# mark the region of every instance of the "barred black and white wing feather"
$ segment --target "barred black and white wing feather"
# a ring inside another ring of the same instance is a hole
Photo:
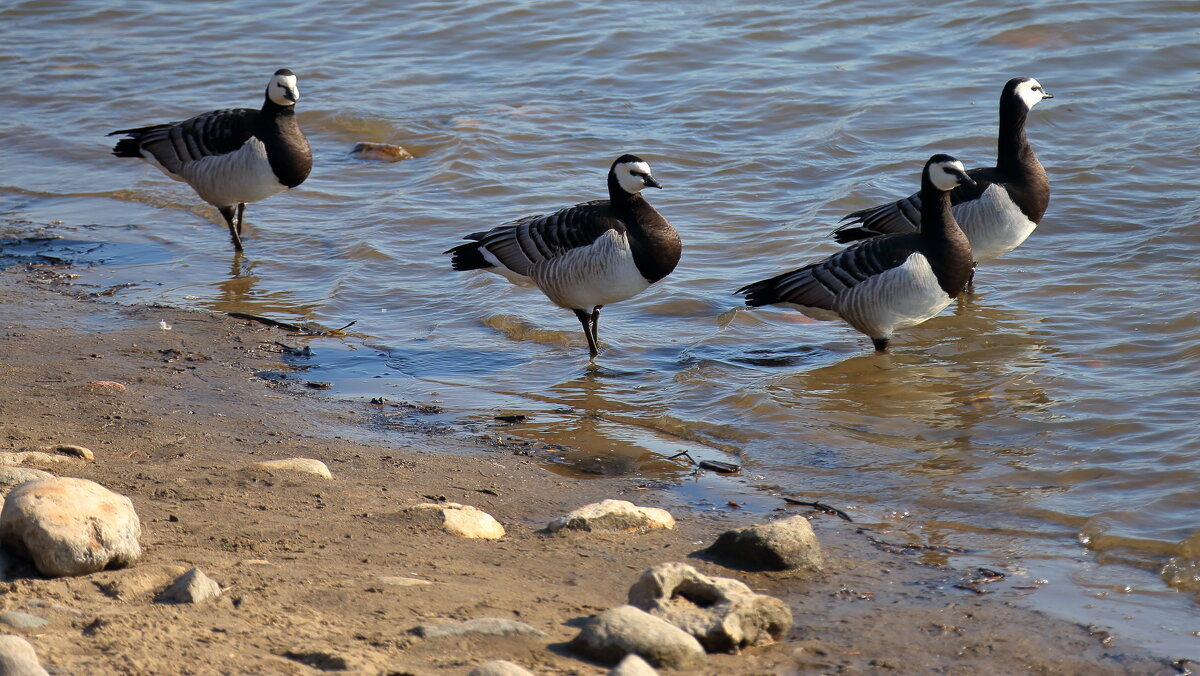
[[[116,131],[108,135],[128,135],[117,143],[113,150],[114,156],[151,159],[175,179],[183,181],[187,166],[209,157],[225,155],[238,150],[251,138],[259,111],[251,109],[223,109],[202,114],[184,121]]]
[[[815,310],[817,314],[828,315],[815,318],[832,320],[838,318],[841,305],[840,300],[847,291],[905,263],[918,243],[915,238],[900,238],[871,239],[838,252],[825,259],[793,271],[740,288],[735,293],[744,295],[746,305],[754,307],[782,304]]]
[[[838,243],[849,243],[886,234],[903,234],[919,232],[921,221],[921,200],[920,191],[898,201],[855,211],[843,217],[841,221],[849,221],[835,230],[833,236]],[[960,185],[950,192],[950,200],[956,219],[969,237],[971,220],[964,210],[958,207],[979,199],[995,180],[995,168],[978,168],[966,172],[977,183]]]
[[[592,246],[608,231],[624,232],[626,227],[612,211],[609,200],[594,200],[563,209],[548,215],[528,216],[485,231],[470,234],[463,238],[471,241],[448,250],[453,270],[466,270],[497,268],[492,270],[519,284],[530,285],[533,268],[578,249]]]

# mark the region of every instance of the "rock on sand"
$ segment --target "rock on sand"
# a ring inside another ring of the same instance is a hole
[[[801,570],[820,571],[823,566],[823,557],[820,545],[807,518],[802,515],[724,532],[706,552],[727,565],[744,570]]]
[[[624,605],[604,611],[588,619],[577,636],[568,643],[569,648],[607,664],[615,664],[630,653],[636,653],[655,666],[679,669],[696,668],[705,661],[705,653],[699,642],[691,635],[663,620],[630,605]]]
[[[468,676],[534,676],[531,672],[516,664],[508,661],[501,660],[497,660],[481,664],[468,673]]]
[[[609,672],[608,676],[657,676],[657,672],[642,658],[638,654],[631,653],[621,660],[621,662]]]
[[[214,581],[197,568],[192,568],[175,579],[155,600],[161,603],[198,603],[221,594],[221,587]]]
[[[645,572],[631,588],[629,594],[629,604],[647,611],[696,637],[708,652],[736,652],[745,647],[770,643],[781,638],[792,625],[792,612],[781,600],[754,592],[741,581],[729,578],[705,576],[691,566],[682,563],[672,562],[660,564]]]
[[[0,540],[28,554],[41,574],[51,577],[89,574],[106,568],[130,565],[140,557],[140,522],[130,499],[87,479],[54,477],[27,482],[14,489],[7,497],[0,515]]]
[[[405,509],[401,514],[412,522],[429,527],[439,528],[452,534],[467,538],[488,539],[499,539],[505,535],[504,527],[489,514],[473,506],[448,502],[446,503],[422,503]]]
[[[640,531],[656,529],[670,529],[674,527],[675,521],[671,514],[664,509],[640,507],[628,501],[610,499],[600,502],[586,505],[552,521],[548,527],[553,533],[562,530],[597,531]]]
[[[315,459],[303,458],[287,458],[256,463],[253,468],[275,471],[282,470],[306,473],[316,475],[330,480],[333,476],[324,462]]]
[[[47,671],[41,667],[34,649],[25,639],[15,635],[0,635],[0,674],[7,676],[49,676]]]

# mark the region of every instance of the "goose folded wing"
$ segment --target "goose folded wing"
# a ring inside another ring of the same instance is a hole
[[[225,109],[205,113],[181,122],[116,132],[136,135],[139,146],[154,156],[156,160],[171,172],[178,173],[189,163],[213,156],[225,155],[242,147],[252,134],[254,116],[259,112],[251,109]]]
[[[871,239],[843,250],[819,262],[741,288],[736,293],[745,295],[747,305],[756,306],[784,303],[835,311],[838,296],[849,289],[902,264],[913,252],[912,243],[906,237]]]
[[[573,250],[589,246],[610,230],[624,232],[625,226],[613,212],[607,199],[579,204],[548,215],[529,216],[468,237],[477,240],[506,267],[520,274],[527,275],[531,266],[563,255]]]
[[[846,243],[880,235],[913,233],[920,231],[922,201],[919,192],[897,201],[853,212],[843,217],[842,221],[851,221],[839,227],[832,233],[838,243]],[[982,194],[993,182],[994,168],[978,168],[966,172],[976,181],[976,185],[960,184],[951,191],[951,206],[979,198]]]

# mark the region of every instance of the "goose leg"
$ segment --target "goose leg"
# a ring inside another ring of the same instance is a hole
[[[601,308],[602,310],[603,305],[594,307],[591,317],[591,334],[593,343],[598,347],[599,342],[598,337],[598,324]]]
[[[239,233],[239,227],[235,223],[235,207],[231,206],[219,206],[218,209],[226,221],[235,250],[239,252],[243,250],[241,239]],[[240,226],[240,218],[238,222]]]
[[[888,347],[889,339],[887,338],[871,338],[876,351],[879,352],[886,352]]]
[[[245,203],[239,203],[237,209],[237,231],[240,239],[241,232],[242,234],[243,219],[245,207]]]
[[[582,326],[589,345],[590,356],[594,357],[598,355],[597,345],[591,329],[591,316],[585,311],[577,308],[574,312]]]

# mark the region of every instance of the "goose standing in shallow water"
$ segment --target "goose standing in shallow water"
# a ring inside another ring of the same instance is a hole
[[[448,250],[454,270],[487,270],[501,275],[517,285],[538,287],[555,305],[572,310],[582,324],[591,356],[598,355],[598,319],[603,306],[635,296],[673,271],[681,256],[681,243],[677,232],[639,193],[646,187],[662,188],[652,176],[648,164],[637,156],[626,154],[614,160],[607,177],[609,199],[582,203],[547,215],[530,216],[463,238],[471,241]]]
[[[973,269],[971,247],[952,214],[950,192],[958,186],[972,187],[975,183],[959,161],[946,154],[931,156],[923,170],[920,196],[922,227],[919,232],[878,236],[853,245],[815,264],[740,288],[748,306],[778,305],[795,309],[814,319],[830,321],[841,319],[872,339],[876,351],[885,351],[895,330],[915,326],[938,314],[965,289]]]
[[[112,148],[114,156],[144,159],[171,178],[191,185],[202,199],[218,208],[227,223],[235,249],[242,251],[241,230],[246,203],[258,201],[301,184],[311,172],[312,158],[310,147],[296,120],[294,107],[299,97],[296,77],[290,70],[280,69],[274,73],[266,89],[262,109],[226,109],[207,112],[184,121],[115,131],[107,135],[127,135]]]
[[[970,242],[976,262],[987,262],[1008,252],[1020,245],[1040,223],[1049,203],[1050,188],[1047,176],[1026,138],[1025,125],[1028,111],[1042,99],[1054,98],[1034,78],[1018,77],[1007,82],[1000,98],[997,164],[993,167],[971,169],[968,173],[974,183],[957,187],[950,194],[954,217]],[[885,234],[917,232],[923,223],[922,193],[917,193],[899,201],[853,212],[842,219],[852,221],[834,231],[836,242],[845,243]]]

